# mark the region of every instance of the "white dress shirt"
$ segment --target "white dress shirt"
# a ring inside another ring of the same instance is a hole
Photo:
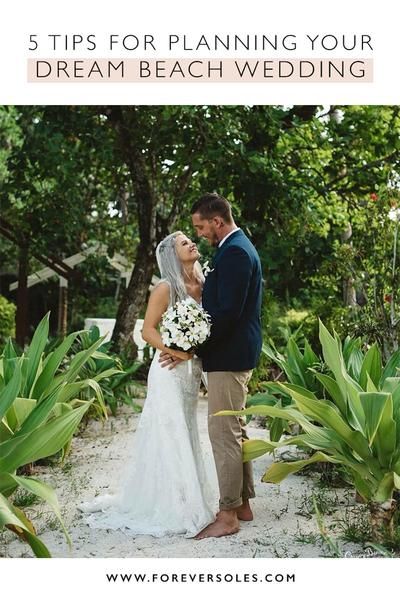
[[[240,229],[241,228],[237,227],[230,232],[219,242],[218,247],[219,249],[227,239],[234,233]]]

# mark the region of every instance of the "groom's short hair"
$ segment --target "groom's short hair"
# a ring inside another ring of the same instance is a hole
[[[232,212],[230,203],[222,196],[216,193],[206,193],[194,203],[191,209],[191,214],[199,214],[202,219],[211,219],[216,216],[220,216],[225,222],[229,224],[233,222]]]

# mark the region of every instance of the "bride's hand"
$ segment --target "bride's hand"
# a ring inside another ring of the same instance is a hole
[[[182,362],[189,360],[194,356],[186,352],[181,351],[177,351],[170,349],[160,352],[159,362],[163,368],[168,367],[169,370],[173,369]]]

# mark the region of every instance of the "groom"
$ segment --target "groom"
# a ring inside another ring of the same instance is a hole
[[[244,419],[234,416],[212,416],[220,410],[242,410],[245,406],[248,382],[260,356],[262,341],[261,323],[262,277],[260,260],[256,250],[248,238],[234,222],[230,204],[223,196],[209,192],[192,205],[192,223],[199,237],[203,237],[217,249],[211,270],[206,277],[202,298],[203,307],[211,316],[211,338],[195,352],[203,359],[203,369],[208,375],[209,433],[216,466],[220,493],[219,512],[215,521],[198,534],[197,539],[209,537],[219,537],[236,533],[239,529],[239,520],[252,520],[253,516],[248,499],[255,497],[254,491],[252,463],[242,463],[242,441],[247,438]]]
[[[204,195],[193,206],[191,211],[193,225],[199,237],[203,237],[217,249],[211,270],[206,277],[202,297],[203,308],[211,315],[211,337],[195,353],[202,358],[204,370],[208,375],[209,434],[216,466],[220,493],[219,512],[215,521],[198,534],[195,538],[219,537],[236,533],[239,529],[239,520],[252,520],[253,516],[248,499],[255,497],[251,462],[242,463],[242,441],[247,438],[244,419],[234,416],[213,416],[217,412],[223,410],[242,410],[245,406],[247,387],[253,368],[257,365],[262,345],[262,339],[260,318],[262,295],[262,277],[260,260],[256,250],[248,238],[234,222],[229,202],[223,196],[213,193]],[[161,354],[161,361],[168,365],[168,354],[164,358]]]

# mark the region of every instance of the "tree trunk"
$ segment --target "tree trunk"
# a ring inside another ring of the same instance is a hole
[[[137,319],[143,306],[145,305],[149,288],[154,270],[154,261],[152,253],[149,253],[149,249],[139,246],[137,253],[137,259],[132,274],[131,278],[119,306],[115,326],[112,337],[113,347],[118,351],[122,351],[127,354],[131,359],[136,358],[137,354],[137,347],[133,340],[133,332],[135,325]]]
[[[396,500],[391,499],[383,503],[370,502],[369,504],[371,528],[372,528],[372,534],[374,541],[381,543],[393,540],[394,536],[394,517],[397,505]]]
[[[343,293],[343,298],[344,306],[349,307],[355,307],[357,304],[356,295],[356,291],[354,285],[354,278],[351,276],[343,279],[342,283]],[[352,243],[351,241],[352,233],[352,227],[350,222],[345,231],[342,233],[341,240],[343,244],[348,243],[351,247]]]
[[[19,261],[18,282],[17,299],[16,322],[16,340],[18,345],[23,349],[28,333],[28,285],[27,287],[29,264],[29,251],[27,245],[21,245],[19,249]]]
[[[142,125],[140,118],[140,112],[137,107],[115,107],[108,108],[108,115],[118,137],[118,145],[130,173],[133,192],[133,197],[137,218],[140,243],[137,249],[135,264],[131,278],[118,309],[112,340],[114,352],[123,351],[133,358],[137,356],[137,349],[132,336],[136,320],[145,304],[155,265],[155,251],[157,243],[170,231],[179,214],[192,174],[190,155],[188,155],[188,163],[176,177],[174,183],[169,192],[174,202],[168,214],[161,216],[157,211],[159,196],[157,190],[157,172],[158,156],[156,152],[145,156],[139,142]],[[200,142],[194,145],[198,153]]]
[[[67,330],[68,299],[68,281],[60,276],[59,283],[59,287],[58,310],[58,335],[65,337]]]

